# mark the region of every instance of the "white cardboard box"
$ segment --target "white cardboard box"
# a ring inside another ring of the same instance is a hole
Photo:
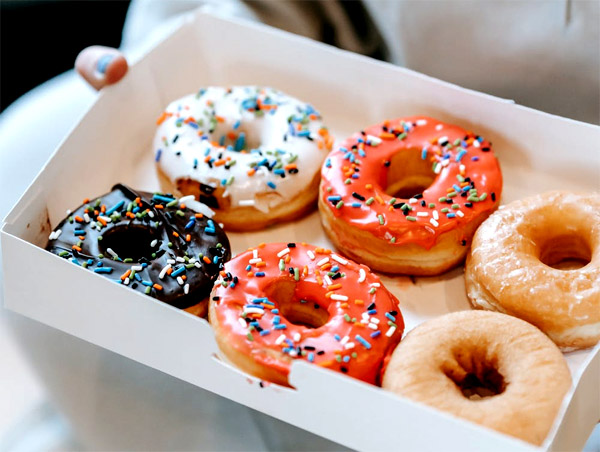
[[[388,393],[384,390],[302,362],[295,362],[289,379],[296,389],[266,385],[215,358],[217,347],[209,323],[121,286],[43,250],[51,228],[63,218],[66,209],[79,205],[83,198],[107,192],[114,183],[123,182],[139,189],[158,190],[151,146],[157,116],[170,101],[208,85],[256,84],[275,87],[315,105],[335,135],[341,137],[387,118],[421,114],[464,125],[491,140],[502,167],[505,181],[503,203],[550,189],[600,190],[600,128],[532,110],[505,100],[474,92],[401,68],[349,53],[265,26],[227,20],[198,12],[133,67],[122,82],[105,90],[79,124],[65,140],[5,220],[1,231],[5,306],[21,314],[344,445],[363,450],[402,448],[408,450],[580,450],[600,415],[600,347],[566,355],[575,382],[545,443],[539,448]],[[426,319],[457,310],[468,309],[461,268],[436,278],[381,277],[386,285],[399,297],[407,331]],[[234,254],[263,241],[302,241],[330,247],[316,212],[299,221],[257,233],[229,234]],[[178,352],[181,343],[203,344],[194,350],[195,356]]]

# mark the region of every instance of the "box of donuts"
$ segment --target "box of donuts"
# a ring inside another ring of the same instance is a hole
[[[389,449],[400,443],[408,450],[580,450],[600,416],[600,197],[598,190],[600,128],[538,111],[258,24],[221,18],[199,11],[133,65],[123,81],[106,89],[58,149],[4,221],[1,234],[6,308],[337,443],[358,450]],[[23,277],[23,262],[35,262],[35,280]],[[193,353],[179,353],[181,343],[194,344]]]

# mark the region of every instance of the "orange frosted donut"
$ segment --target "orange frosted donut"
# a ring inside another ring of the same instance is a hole
[[[502,177],[499,165],[488,141],[457,126],[446,124],[435,119],[423,117],[411,117],[392,120],[368,128],[352,136],[330,153],[323,166],[319,207],[324,228],[338,249],[347,255],[379,271],[420,275],[432,275],[442,273],[463,261],[476,228],[498,205],[502,188]]]
[[[600,193],[583,194],[555,191],[526,198],[503,206],[483,223],[475,235],[465,270],[465,279],[468,298],[473,306],[480,309],[495,310],[516,316],[537,326],[565,351],[594,346],[600,339]]]
[[[368,268],[343,258],[327,250],[304,244],[284,243],[272,243],[248,250],[226,263],[223,271],[212,292],[209,310],[209,319],[214,328],[218,345],[226,358],[243,370],[264,380],[286,385],[291,363],[294,359],[302,359],[373,384],[377,383],[384,362],[401,338],[404,326],[397,299],[381,283],[378,276],[370,272]]]

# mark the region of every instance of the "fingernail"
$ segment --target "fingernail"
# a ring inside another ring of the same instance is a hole
[[[105,74],[107,68],[110,63],[113,59],[114,55],[107,54],[100,57],[98,61],[96,66],[96,70],[101,74]]]

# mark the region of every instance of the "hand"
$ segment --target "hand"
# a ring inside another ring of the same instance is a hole
[[[86,48],[80,52],[75,61],[75,68],[80,75],[94,88],[98,90],[107,85],[116,83],[124,77],[128,69],[128,64],[123,54],[116,49],[102,46],[92,46]]]

